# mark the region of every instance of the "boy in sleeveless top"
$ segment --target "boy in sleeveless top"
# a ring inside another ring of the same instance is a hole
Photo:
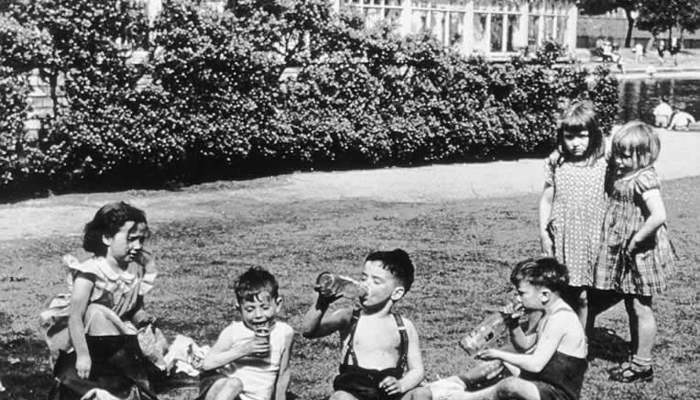
[[[202,365],[203,372],[200,376],[200,396],[195,400],[282,400],[286,398],[286,391],[290,377],[289,363],[294,332],[292,328],[284,322],[277,320],[282,304],[277,279],[268,271],[259,267],[251,267],[236,280],[234,287],[237,303],[236,309],[240,314],[240,321],[234,321],[221,332],[216,342],[204,359]]]
[[[414,278],[414,267],[407,253],[399,248],[392,251],[379,251],[371,253],[365,260],[361,283],[368,291],[359,299],[360,307],[355,309],[347,306],[328,313],[329,305],[338,298],[327,298],[320,294],[305,316],[303,323],[303,335],[308,338],[323,337],[339,331],[344,354],[340,367],[340,372],[333,382],[334,392],[329,400],[391,400],[404,398],[405,393],[418,385],[424,379],[424,371],[417,332],[411,321],[392,312],[393,305],[402,298],[410,288]]]
[[[474,392],[454,392],[445,398],[452,400],[499,399],[542,400],[578,400],[587,363],[586,359],[587,351],[585,332],[575,312],[560,296],[561,290],[568,286],[568,272],[565,266],[557,262],[555,258],[544,257],[522,261],[516,267],[517,273],[512,274],[511,281],[517,287],[518,299],[526,311],[543,311],[544,315],[537,325],[537,341],[533,349],[525,353],[507,351],[496,349],[486,349],[476,355],[483,360],[501,360],[515,368],[518,376],[509,377],[488,388]]]

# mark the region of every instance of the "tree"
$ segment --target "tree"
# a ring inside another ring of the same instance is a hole
[[[641,5],[639,10],[640,14],[636,25],[640,29],[649,31],[655,36],[663,32],[668,31],[670,41],[672,35],[673,28],[679,28],[681,32],[686,31],[693,32],[700,27],[700,3],[696,0],[645,0]]]
[[[628,24],[624,47],[631,47],[631,37],[635,22],[634,13],[638,10],[640,1],[636,0],[579,0],[577,4],[583,14],[592,15],[600,15],[620,8],[624,9]]]

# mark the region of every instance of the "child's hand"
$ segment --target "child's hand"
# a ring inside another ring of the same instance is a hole
[[[395,377],[387,376],[379,383],[378,387],[382,390],[389,395],[397,395],[403,393],[401,389],[399,381]]]
[[[500,312],[503,316],[507,327],[513,329],[519,326],[520,319],[523,314],[524,307],[519,303],[509,303],[501,308]]]
[[[90,356],[86,354],[87,355],[78,355],[76,359],[76,371],[78,376],[83,379],[88,379],[90,374],[91,368],[91,360]]]
[[[233,344],[232,349],[234,352],[238,352],[243,355],[246,356],[261,354],[265,354],[269,353],[270,348],[269,343],[256,337],[254,337],[249,339],[240,341]]]
[[[495,349],[484,349],[476,354],[476,358],[482,360],[490,360],[499,359],[498,354],[499,350]]]
[[[630,256],[634,254],[638,251],[639,243],[633,236],[629,241],[625,250],[628,256]]]

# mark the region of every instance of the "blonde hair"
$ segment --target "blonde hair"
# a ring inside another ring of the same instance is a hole
[[[660,150],[660,141],[659,137],[651,126],[641,121],[632,121],[622,126],[614,135],[612,141],[612,153],[613,157],[627,150],[631,151],[634,162],[634,169],[636,170],[650,166],[657,160]]]

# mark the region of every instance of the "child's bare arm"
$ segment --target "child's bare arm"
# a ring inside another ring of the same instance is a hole
[[[275,400],[286,400],[286,393],[290,379],[290,371],[289,364],[293,342],[294,332],[292,330],[285,338],[285,349],[281,357],[280,366],[275,387],[274,396]]]
[[[661,195],[660,190],[656,189],[652,189],[643,193],[642,197],[649,214],[641,228],[638,231],[631,239],[627,249],[629,253],[634,253],[639,244],[654,234],[659,227],[666,222],[666,212]]]
[[[343,308],[335,311],[327,315],[326,313],[331,302],[327,299],[317,294],[317,299],[307,312],[304,317],[302,324],[302,333],[305,338],[314,338],[326,336],[336,331],[341,330],[349,324],[353,311],[349,308]]]
[[[506,362],[514,365],[520,369],[535,373],[540,372],[552,357],[559,346],[566,332],[568,321],[561,321],[557,315],[553,315],[547,323],[537,341],[534,351],[530,354],[524,354],[516,353],[495,349],[488,349],[479,353],[477,357],[484,359],[500,359]]]
[[[91,367],[91,361],[85,336],[84,316],[88,306],[94,283],[88,276],[79,274],[74,280],[70,303],[70,308],[68,322],[68,328],[70,336],[76,355],[76,370],[79,377],[87,379],[90,373]]]
[[[401,392],[402,394],[414,388],[424,380],[424,368],[418,335],[417,331],[411,321],[404,319],[408,341],[407,366],[408,370],[399,381]]]
[[[542,311],[531,311],[527,313],[527,319],[525,328],[519,324],[517,326],[510,330],[510,338],[513,345],[516,350],[524,353],[533,347],[537,341],[536,327],[542,317]]]
[[[552,240],[547,229],[551,215],[554,193],[554,187],[546,182],[539,203],[539,222],[541,246],[543,254],[552,256]]]
[[[264,352],[269,349],[269,344],[264,348],[260,348],[261,344],[253,338],[236,341],[231,340],[232,335],[229,333],[232,328],[227,326],[221,333],[217,341],[205,357],[202,363],[203,370],[210,370],[218,368],[245,356],[253,353]]]

